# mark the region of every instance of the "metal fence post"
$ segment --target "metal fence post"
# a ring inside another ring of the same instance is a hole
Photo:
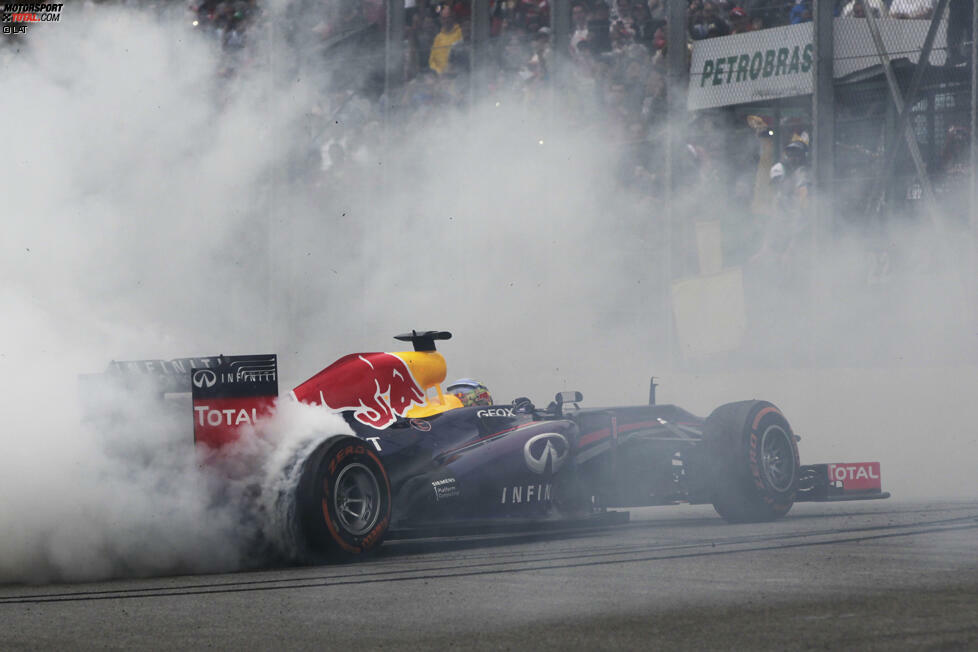
[[[470,98],[473,105],[478,103],[485,95],[488,85],[488,66],[490,23],[490,15],[489,0],[471,0],[471,39],[470,78]]]
[[[970,272],[971,284],[970,290],[972,305],[973,325],[978,319],[978,266],[978,7],[972,7],[971,43],[970,60],[971,73],[970,78],[971,90],[970,97],[970,115],[971,139],[969,187],[970,231],[971,239],[969,251],[971,260]]]
[[[826,248],[826,242],[832,235],[834,228],[834,211],[833,192],[835,180],[835,112],[834,79],[834,14],[832,3],[813,2],[812,40],[813,46],[812,138],[811,143],[813,180],[811,241],[812,251],[808,273],[812,304],[812,319],[820,321],[827,291],[819,273],[820,252]],[[819,343],[813,337],[810,341],[810,358],[813,365],[817,359]],[[823,332],[820,324],[813,330],[817,333]]]
[[[667,49],[666,56],[667,70],[666,103],[667,107],[665,192],[666,204],[666,256],[662,263],[665,286],[663,314],[667,336],[667,354],[671,368],[675,368],[676,340],[672,302],[672,280],[686,273],[686,253],[685,220],[677,205],[679,192],[680,166],[686,142],[687,108],[686,100],[688,91],[689,79],[687,48],[687,26],[688,0],[667,0]],[[649,241],[656,242],[658,234],[650,234]]]
[[[834,14],[831,3],[817,2],[813,4],[813,48],[814,52],[812,110],[812,170],[814,174],[814,222],[813,234],[816,255],[826,236],[832,231],[833,219],[832,192],[834,181],[834,134],[835,120],[834,97]]]
[[[566,81],[567,58],[569,53],[571,30],[570,0],[552,0],[551,19],[552,40],[551,71],[552,78],[558,88],[562,87]]]
[[[405,21],[405,13],[404,0],[387,0],[386,7],[385,50],[385,92],[387,96],[387,106],[390,106],[391,92],[403,82],[404,72],[404,50],[403,45]]]
[[[898,109],[897,122],[893,131],[886,137],[887,149],[886,158],[875,189],[869,199],[870,209],[878,213],[881,209],[886,198],[889,183],[893,172],[897,157],[902,147],[901,137],[907,132],[907,126],[912,112],[911,108],[917,100],[917,94],[925,72],[929,66],[929,61],[935,38],[947,8],[949,0],[939,0],[931,20],[925,40],[919,56],[910,87],[905,96],[903,110]]]
[[[689,80],[687,48],[687,24],[688,0],[668,0],[667,51],[667,158],[666,190],[668,218],[670,261],[668,271],[670,280],[686,273],[686,236],[685,221],[677,207],[680,172],[679,167],[684,153],[687,116],[686,97]]]
[[[943,222],[938,209],[930,176],[922,157],[916,135],[911,124],[907,121],[904,134],[922,189],[924,206],[929,218],[942,241],[942,246],[946,246]],[[872,11],[867,11],[866,16],[867,24],[889,88],[893,103],[899,116],[911,107],[906,107],[902,93],[893,71],[891,60],[882,38],[877,18]]]

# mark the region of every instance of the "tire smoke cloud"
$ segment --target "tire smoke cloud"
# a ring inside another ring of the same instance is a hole
[[[81,5],[67,8],[62,22],[2,51],[5,87],[19,89],[0,98],[2,113],[14,126],[4,155],[5,236],[2,240],[0,389],[6,397],[0,472],[4,477],[0,514],[0,583],[68,581],[237,569],[259,563],[278,537],[276,517],[262,504],[266,522],[256,522],[253,485],[264,485],[266,497],[282,489],[275,464],[321,435],[348,431],[340,418],[293,404],[285,405],[260,436],[246,437],[217,464],[194,448],[190,404],[141,400],[137,393],[93,397],[126,417],[118,424],[84,422],[87,407],[79,403],[78,374],[102,372],[109,360],[181,357],[192,351],[230,352],[280,348],[272,323],[279,287],[269,277],[268,233],[273,229],[256,205],[267,206],[268,184],[288,145],[285,135],[301,113],[302,89],[278,96],[266,79],[222,77],[216,46],[174,17],[106,6],[87,11]]]

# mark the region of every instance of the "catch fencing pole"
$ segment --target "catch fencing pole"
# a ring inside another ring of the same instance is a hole
[[[490,24],[490,9],[489,0],[471,0],[471,37],[469,103],[470,108],[477,106],[487,93],[489,68],[488,64],[489,52]]]
[[[917,101],[917,95],[923,76],[929,65],[930,56],[937,33],[950,0],[939,0],[932,17],[910,86],[904,99],[904,108],[897,106],[898,114],[895,128],[885,142],[892,143],[887,152],[883,169],[877,181],[873,194],[869,196],[869,201],[876,204],[870,207],[875,213],[879,213],[882,209],[886,195],[887,186],[893,171],[896,159],[901,149],[900,135],[908,133],[910,109]],[[913,141],[916,142],[916,134]]]
[[[833,190],[835,178],[834,160],[835,142],[834,49],[834,11],[830,3],[816,2],[813,6],[813,41],[812,146],[812,170],[814,174],[813,197],[812,254],[808,271],[810,275],[809,288],[812,293],[813,319],[820,320],[823,313],[821,307],[828,302],[818,272],[819,252],[833,231],[834,217]],[[809,353],[814,364],[818,345],[814,338],[809,338],[811,349]],[[814,333],[824,332],[817,325]]]
[[[551,14],[550,18],[551,40],[551,54],[548,62],[550,81],[550,94],[551,110],[554,115],[558,113],[563,97],[568,91],[569,62],[571,33],[571,11],[570,0],[551,0]]]
[[[833,219],[831,198],[835,175],[834,167],[835,121],[834,76],[834,13],[831,6],[825,3],[815,3],[813,21],[813,70],[812,121],[813,125],[812,144],[812,167],[814,174],[816,228],[812,230],[815,238],[816,252],[825,233],[830,232]]]
[[[970,273],[971,285],[972,325],[978,325],[978,306],[975,301],[978,296],[978,7],[972,6],[971,44],[970,59],[971,72],[970,81],[971,85],[970,94],[971,139],[969,192],[971,239],[969,251],[971,259]]]
[[[384,110],[385,132],[389,118],[393,91],[401,86],[404,76],[404,45],[405,11],[404,0],[387,0],[386,11],[385,42],[385,66],[384,91],[387,99]]]
[[[381,188],[384,197],[388,194],[389,168],[389,160],[386,156],[390,150],[391,113],[395,91],[400,91],[404,81],[404,45],[405,11],[404,0],[387,0],[386,9],[385,42],[385,61],[384,92],[386,100],[383,109],[383,151],[384,157],[381,173]]]
[[[680,180],[679,165],[684,152],[687,117],[686,98],[689,82],[686,39],[688,6],[687,0],[668,0],[667,11],[667,113],[666,218],[666,256],[663,262],[666,285],[666,308],[665,312],[668,353],[671,368],[675,367],[675,349],[676,343],[671,291],[673,279],[684,274],[686,261],[684,224],[678,222],[681,217],[677,208],[677,188]]]
[[[941,244],[946,247],[945,234],[942,221],[938,212],[932,184],[922,157],[914,130],[907,121],[904,134],[922,189],[925,209],[938,234]],[[866,17],[867,23],[885,75],[892,99],[897,111],[898,115],[902,115],[906,109],[902,94],[892,69],[891,61],[882,38],[876,16],[873,11],[866,11]]]
[[[275,309],[272,299],[276,295],[272,271],[275,262],[276,252],[275,225],[281,213],[283,196],[282,187],[287,178],[283,171],[282,161],[278,161],[270,176],[271,180],[267,195],[269,204],[265,221],[266,239],[265,246],[266,268],[265,272],[266,314],[265,327],[266,331],[263,335],[267,341],[274,341],[272,313]],[[281,43],[278,33],[280,17],[279,12],[272,11],[267,16],[265,39],[267,49],[268,65],[266,81],[270,88],[285,78],[282,69],[283,63],[276,50]],[[286,273],[288,281],[287,288],[285,292],[286,312],[289,324],[295,323],[292,318],[296,302],[294,292],[295,263],[292,262],[292,256],[286,256],[288,268]],[[289,229],[282,229],[281,237],[285,240],[285,251],[291,251],[291,224]],[[269,119],[263,127],[266,131],[266,138],[270,138],[273,128],[274,119]],[[275,100],[265,100],[270,106]]]

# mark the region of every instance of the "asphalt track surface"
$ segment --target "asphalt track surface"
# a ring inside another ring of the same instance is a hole
[[[445,649],[978,649],[978,501],[905,502],[891,501],[799,505],[781,522],[759,525],[725,525],[705,506],[686,506],[634,509],[626,525],[390,542],[370,561],[344,565],[281,568],[256,572],[118,581],[93,584],[0,587],[0,649]]]

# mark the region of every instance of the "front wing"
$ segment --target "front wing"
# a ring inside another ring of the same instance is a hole
[[[880,462],[864,462],[860,463],[825,463],[801,466],[801,476],[795,502],[821,502],[878,499],[888,498],[891,494],[882,491],[880,466]]]

